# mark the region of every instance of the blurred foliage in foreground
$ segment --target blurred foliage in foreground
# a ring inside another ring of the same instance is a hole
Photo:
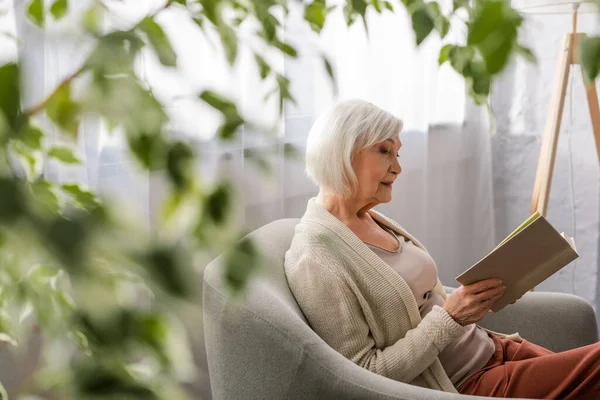
[[[171,6],[187,11],[187,15],[204,34],[217,34],[228,62],[235,65],[241,45],[239,30],[244,21],[254,21],[258,28],[253,34],[271,51],[297,58],[297,48],[283,40],[283,20],[288,14],[288,0],[171,0],[127,30],[107,31],[101,28],[102,15],[110,9],[104,1],[94,1],[81,22],[80,32],[96,42],[87,59],[40,103],[28,108],[22,107],[23,79],[19,62],[0,65],[0,340],[6,345],[22,346],[32,331],[41,328],[44,336],[44,355],[28,379],[19,385],[19,394],[52,399],[123,399],[186,398],[180,383],[194,378],[194,367],[180,317],[196,303],[198,292],[192,266],[195,252],[227,253],[223,275],[232,290],[239,292],[259,263],[259,255],[252,241],[242,238],[232,219],[233,190],[226,180],[208,186],[194,172],[195,150],[190,144],[169,134],[165,104],[161,104],[135,73],[134,63],[143,48],[152,48],[161,64],[168,68],[177,66],[177,55],[156,17]],[[470,95],[479,104],[487,102],[493,80],[517,52],[532,60],[532,52],[518,42],[518,29],[524,19],[503,0],[454,0],[453,9],[445,15],[436,1],[405,0],[398,4],[377,0],[351,0],[339,6],[330,6],[323,0],[302,2],[304,22],[318,35],[332,12],[340,7],[349,26],[361,20],[368,33],[366,13],[395,12],[396,7],[404,7],[410,15],[417,46],[433,33],[446,37],[455,13],[462,13],[467,33],[463,43],[449,44],[441,49],[439,63],[447,62],[465,78]],[[42,161],[51,158],[70,165],[80,163],[73,150],[84,114],[100,116],[108,126],[123,130],[130,154],[142,168],[165,177],[170,184],[164,213],[168,220],[184,208],[189,216],[176,241],[150,237],[127,225],[115,209],[75,183],[57,184],[46,179],[42,171]],[[199,99],[222,114],[222,124],[215,135],[222,142],[234,139],[240,127],[250,121],[230,98],[210,90],[197,94]],[[49,18],[60,20],[68,13],[69,1],[28,0],[28,19],[42,29]],[[286,101],[292,101],[288,78],[268,63],[264,54],[253,54],[262,80],[273,82],[281,113]],[[583,44],[582,61],[590,79],[600,72],[600,38],[591,38]],[[35,121],[44,114],[61,133],[63,146],[48,146],[47,135]],[[333,64],[323,55],[324,70],[335,80]],[[257,156],[255,161],[264,167],[264,161]]]

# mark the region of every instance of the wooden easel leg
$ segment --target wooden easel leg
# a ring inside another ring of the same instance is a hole
[[[600,109],[596,87],[594,81],[588,84],[586,91],[587,93],[588,104],[591,118],[593,133],[594,133],[595,141],[599,163],[600,163]]]
[[[558,66],[556,72],[552,95],[549,105],[545,129],[540,152],[533,193],[530,212],[532,214],[538,211],[545,216],[549,196],[558,140],[563,112],[573,50],[573,35],[569,34],[565,38],[563,46],[560,53]]]

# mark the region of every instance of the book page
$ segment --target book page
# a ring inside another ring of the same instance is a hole
[[[510,234],[499,244],[493,249],[495,250],[500,247],[517,234],[536,220],[540,217],[540,216],[539,212],[537,212],[532,215],[526,220]]]

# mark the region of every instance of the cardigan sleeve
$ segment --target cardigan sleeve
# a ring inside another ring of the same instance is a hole
[[[373,372],[401,382],[410,383],[434,362],[439,353],[455,338],[464,333],[464,328],[455,322],[443,308],[436,306],[422,320],[416,327],[408,331],[406,335],[395,343],[385,348],[377,348],[360,301],[342,276],[338,275],[331,267],[320,263],[318,259],[304,256],[292,266],[286,266],[286,273],[291,291],[312,328],[328,345],[355,363]],[[403,323],[410,325],[409,320]]]

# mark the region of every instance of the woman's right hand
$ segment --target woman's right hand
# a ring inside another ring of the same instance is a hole
[[[456,322],[463,326],[478,322],[482,319],[491,308],[495,302],[501,298],[504,294],[505,286],[501,280],[496,278],[490,278],[465,286],[461,286],[450,294],[447,298],[443,307]]]

